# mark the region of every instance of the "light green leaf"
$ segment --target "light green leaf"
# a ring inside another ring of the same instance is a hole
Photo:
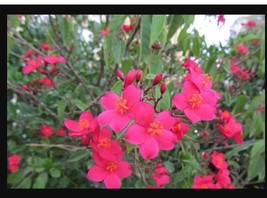
[[[236,103],[233,111],[234,113],[235,114],[236,114],[242,111],[246,103],[247,97],[244,95],[239,95],[236,100]]]
[[[26,188],[26,189],[31,187],[32,181],[30,177],[26,177],[16,188]]]
[[[141,40],[140,48],[139,61],[139,65],[141,61],[146,61],[149,56],[150,52],[151,52],[149,43],[151,28],[151,22],[152,20],[150,15],[145,15],[141,16],[140,34]]]
[[[9,174],[7,179],[7,183],[10,184],[14,184],[12,185],[17,184],[20,182],[21,182],[25,175],[24,176],[24,171],[22,170],[20,170],[14,173]]]
[[[173,163],[169,161],[165,161],[164,163],[164,167],[165,165],[166,167],[169,171],[171,173],[175,172],[173,171],[175,170],[174,165]]]
[[[112,50],[115,61],[118,64],[122,63],[121,62],[122,57],[124,56],[126,45],[124,41],[116,41],[118,42],[114,42],[114,44],[112,46]]]
[[[112,88],[111,87],[111,91],[112,91],[118,94],[119,95],[121,95],[122,86],[123,82],[120,80],[119,80],[115,83],[114,84]]]
[[[172,19],[171,22],[167,36],[167,41],[169,41],[176,32],[181,25],[182,25],[183,21],[183,17],[180,15],[172,15]]]
[[[265,166],[265,157],[264,155],[262,156],[255,156],[255,157],[250,159],[250,161],[248,169],[248,174],[247,179],[250,180],[254,179],[257,175],[261,173]]]
[[[60,169],[54,168],[54,167],[49,170],[50,174],[52,177],[57,178],[61,176],[61,173]]]
[[[76,162],[84,158],[89,156],[89,152],[86,150],[81,150],[83,151],[78,151],[74,153],[71,154],[67,162]]]
[[[63,100],[57,101],[57,114],[60,121],[61,123],[63,121],[64,117],[64,113],[66,105],[66,100],[65,100],[61,99]]]
[[[153,80],[154,79],[156,75],[151,73],[150,73],[146,75],[146,79]]]
[[[229,159],[233,156],[237,154],[238,154],[238,152],[242,151],[247,149],[255,143],[256,142],[246,142],[242,144],[243,145],[238,146],[235,148],[226,153],[225,156],[226,159]]]
[[[200,55],[200,51],[201,53],[200,48],[201,48],[200,41],[198,37],[195,37],[193,43],[193,47],[192,51],[194,56],[197,57],[201,56]]]
[[[87,107],[87,105],[81,101],[77,99],[74,101],[76,106],[81,110],[84,111]]]
[[[156,41],[157,41],[158,38],[164,28],[166,21],[166,15],[153,15],[152,20],[151,32],[150,37],[150,46]]]
[[[152,56],[149,66],[149,73],[156,74],[162,71],[162,66],[163,68],[161,58],[159,55],[152,54]]]
[[[48,181],[48,173],[46,172],[44,172],[40,174],[39,175],[35,180],[33,186],[33,188],[45,188]]]

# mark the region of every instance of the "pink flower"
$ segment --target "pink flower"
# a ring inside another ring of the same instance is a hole
[[[176,142],[176,138],[174,134],[169,130],[174,126],[175,120],[171,115],[169,111],[164,111],[155,116],[154,108],[150,103],[140,102],[132,107],[131,117],[138,122],[129,127],[125,135],[125,139],[130,143],[138,146],[141,154],[144,159],[153,159],[157,157],[160,149],[163,150],[172,150],[174,147]]]
[[[112,160],[110,161],[116,160],[118,153],[119,155],[122,151],[122,149],[118,141],[112,140],[111,137],[112,133],[111,132],[108,128],[102,128],[98,134],[95,133],[91,145],[95,152],[97,152],[101,158],[108,160]]]
[[[90,144],[91,140],[87,135],[83,135],[82,138],[81,143],[82,141],[82,144],[86,146]]]
[[[250,27],[251,28],[257,27],[256,26],[256,22],[253,20],[249,20],[246,25]]]
[[[21,85],[22,89],[29,92],[30,91],[31,91],[27,85],[26,84],[22,84],[24,85]]]
[[[24,58],[31,58],[33,54],[34,55],[36,52],[34,50],[30,50],[28,51],[24,54]]]
[[[228,167],[228,163],[224,160],[224,154],[222,153],[217,153],[215,150],[212,155],[211,162],[217,169],[226,169]]]
[[[177,142],[181,141],[184,135],[189,132],[189,128],[188,124],[184,123],[183,123],[181,118],[176,118],[176,120],[174,126],[172,127],[172,131],[175,135],[176,136],[176,140]]]
[[[228,122],[226,124],[222,125],[218,125],[220,130],[225,137],[226,138],[228,139],[232,137],[238,133],[242,133],[242,127],[241,123],[237,122],[236,121],[233,117],[231,118],[230,118]]]
[[[230,173],[231,172],[227,169],[220,169],[216,175],[215,178],[216,176],[217,182],[221,185],[219,186],[226,187],[231,183],[231,178],[229,177]]]
[[[123,160],[123,155],[122,151],[115,161],[111,161],[103,159],[96,152],[93,154],[93,158],[95,162],[95,164],[89,170],[87,174],[87,178],[95,182],[100,182],[104,180],[104,183],[107,188],[120,188],[121,186],[121,179],[124,178],[129,177],[132,173],[131,168],[129,162]]]
[[[128,25],[124,24],[123,23],[122,28],[125,32],[129,32],[133,30],[134,26],[132,25]]]
[[[238,44],[236,47],[236,48],[239,53],[246,54],[250,51],[248,49],[245,45],[241,44]]]
[[[13,173],[17,172],[19,169],[19,164],[21,160],[21,157],[19,155],[15,154],[14,154],[10,156],[9,155],[8,160],[9,164],[8,169],[9,170]]]
[[[225,20],[224,15],[218,15],[217,23],[218,27],[221,22],[222,24],[222,26],[225,22]]]
[[[209,121],[215,119],[216,115],[216,106],[215,108],[217,98],[209,91],[202,91],[200,92],[198,88],[193,83],[189,81],[185,81],[183,88],[183,94],[177,94],[173,97],[172,101],[176,108],[184,111],[186,116],[194,123],[196,123],[202,120]]]
[[[37,69],[37,68],[41,66],[42,62],[41,63],[41,58],[40,58],[36,59],[37,60],[33,59],[29,60],[26,64],[27,65],[23,67],[22,71],[24,74],[28,74],[32,72]]]
[[[66,130],[62,129],[64,128],[59,128],[57,131],[57,135],[61,136],[65,136],[66,134]]]
[[[187,58],[185,62],[184,61],[183,66],[187,69],[191,71],[195,71],[197,73],[203,73],[202,67],[195,62],[195,60],[191,60],[190,58]]]
[[[227,110],[223,110],[219,109],[219,122],[228,122],[232,117],[233,119],[233,115]]]
[[[104,126],[109,125],[116,133],[119,132],[127,126],[131,118],[127,115],[132,112],[132,106],[140,100],[142,92],[141,89],[140,89],[133,85],[130,85],[125,88],[121,97],[116,94],[117,93],[111,92],[107,92],[101,99],[101,103],[104,108],[106,111],[102,112],[98,117],[98,121],[101,126]]]
[[[40,46],[41,48],[48,51],[53,49],[49,44],[45,43],[41,43]]]
[[[94,130],[97,124],[97,120],[96,118],[94,119],[92,114],[90,113],[92,112],[83,112],[80,116],[78,122],[74,121],[75,120],[66,119],[64,122],[65,127],[72,131],[69,134],[69,136],[78,137],[82,136],[87,135]]]
[[[49,64],[55,64],[62,63],[66,62],[66,61],[65,57],[61,56],[58,57],[54,54],[47,56],[43,58],[44,61]]]
[[[167,184],[170,183],[169,171],[168,170],[166,167],[164,167],[162,163],[161,163],[157,164],[157,165],[155,169],[155,173],[152,176],[152,178],[156,181],[157,185],[157,186],[162,187]]]
[[[108,35],[110,30],[109,31],[109,27],[107,27],[101,30],[101,35],[103,36],[107,36]]]
[[[48,138],[52,135],[53,135],[54,131],[54,130],[53,126],[44,124],[44,125],[41,126],[41,133]]]
[[[213,189],[218,187],[214,184],[213,180],[212,175],[207,175],[209,176],[196,176],[194,179],[194,183],[192,187],[194,189]]]

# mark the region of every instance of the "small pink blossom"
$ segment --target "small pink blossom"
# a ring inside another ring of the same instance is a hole
[[[37,60],[33,59],[29,60],[26,64],[27,65],[23,67],[22,71],[24,74],[28,74],[33,72],[35,70],[41,66],[42,62],[41,63],[41,58],[40,58],[36,59]]]
[[[248,49],[245,45],[241,44],[238,44],[236,47],[237,51],[242,54],[246,54],[250,52],[249,51]]]
[[[218,15],[217,24],[219,26],[221,22],[223,26],[225,23],[225,19],[224,15]]]
[[[53,126],[44,124],[44,125],[41,126],[41,133],[48,138],[53,135],[54,131],[54,127]]]
[[[59,56],[59,57],[54,54],[47,56],[43,58],[44,61],[49,64],[52,64],[65,63],[66,61],[65,57],[61,56]]]
[[[8,170],[9,170],[13,173],[17,172],[19,169],[19,164],[21,160],[21,157],[19,155],[15,154],[14,154],[8,157],[9,166],[8,164]]]
[[[212,155],[211,162],[217,169],[226,169],[228,167],[228,163],[226,162],[224,158],[224,154],[222,153],[217,153],[215,150]]]
[[[161,163],[157,164],[157,165],[155,169],[155,173],[152,176],[152,177],[156,182],[158,187],[163,187],[165,185],[169,184],[170,182],[169,172],[167,168]]]
[[[109,27],[107,27],[101,30],[101,35],[103,36],[107,36],[108,35],[110,30],[109,31]]]
[[[181,141],[184,135],[189,132],[189,128],[188,124],[184,123],[183,123],[181,118],[176,118],[175,121],[175,123],[172,128],[172,132],[174,133],[176,137],[176,141],[178,142]]]
[[[196,176],[194,179],[194,183],[192,187],[194,189],[213,189],[218,188],[214,183],[212,176],[213,175],[208,175],[206,176]]]
[[[53,49],[49,44],[45,43],[41,43],[40,45],[40,49],[41,48],[45,50],[49,51]]]
[[[57,135],[61,136],[65,136],[66,134],[66,130],[62,129],[64,128],[59,128],[57,131]]]

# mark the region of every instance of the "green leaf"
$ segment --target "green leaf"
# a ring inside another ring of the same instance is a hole
[[[64,117],[64,113],[66,105],[66,100],[65,100],[61,99],[63,100],[57,101],[57,114],[60,121],[61,123],[63,121]]]
[[[111,91],[112,91],[118,94],[119,95],[121,95],[122,86],[123,82],[120,80],[118,80],[113,86],[111,89]]]
[[[236,103],[233,111],[234,113],[235,114],[236,114],[242,111],[246,103],[247,97],[246,95],[239,95],[236,100]]]
[[[116,41],[118,42],[114,42],[113,46],[112,44],[112,49],[113,55],[115,59],[115,62],[118,64],[122,63],[121,62],[122,57],[124,56],[126,45],[124,41]]]
[[[192,51],[194,56],[197,57],[199,57],[201,52],[200,49],[201,48],[200,41],[198,37],[195,37],[193,43],[193,47]]]
[[[9,174],[7,179],[7,183],[9,184],[13,184],[14,185],[19,183],[20,182],[21,182],[25,175],[24,176],[24,171],[22,170],[20,170],[14,173]]]
[[[26,177],[16,188],[26,188],[26,189],[31,187],[31,185],[32,181],[30,177]]]
[[[160,46],[161,44],[162,48],[161,50],[163,50],[165,46],[167,38],[167,29],[166,31],[165,27],[159,36]]]
[[[171,174],[172,173],[173,173],[175,169],[174,166],[174,164],[173,163],[169,161],[165,161],[164,164]]]
[[[48,181],[48,173],[46,172],[42,172],[44,173],[39,174],[37,178],[35,180],[33,186],[33,188],[45,188]]]
[[[250,159],[250,161],[248,169],[248,174],[247,179],[250,180],[254,179],[258,174],[261,174],[259,173],[263,171],[261,170],[265,168],[265,157],[264,155],[262,156],[255,156],[255,157]]]
[[[248,41],[255,40],[259,39],[258,36],[256,36],[252,34],[249,34],[244,37],[238,40],[239,43],[243,43]]]
[[[122,71],[125,75],[129,72],[132,67],[132,63],[133,65],[132,60],[128,60],[130,59],[126,60],[123,60],[122,63],[122,70],[121,68]]]
[[[187,38],[184,38],[182,43],[183,45],[183,50],[186,51],[190,50],[190,46],[191,38],[189,37],[185,37]]]
[[[166,89],[166,91],[164,93],[162,98],[159,102],[157,106],[158,109],[161,109],[166,110],[170,108],[171,103],[170,98],[170,94],[168,89]],[[160,86],[156,87],[156,97],[159,97],[160,95]]]
[[[251,153],[251,158],[253,158],[260,155],[264,152],[265,152],[265,141],[263,138],[262,140],[258,140],[254,145],[252,148]]]
[[[83,151],[78,151],[74,153],[71,154],[67,162],[76,162],[84,158],[89,156],[89,152],[86,150],[81,150]]]
[[[77,99],[73,101],[75,102],[75,104],[80,110],[84,111],[87,107],[87,105],[81,101]]]
[[[55,178],[59,178],[61,176],[61,172],[60,169],[54,168],[54,167],[49,170],[51,176]]]
[[[153,80],[155,78],[156,74],[154,74],[150,73],[146,75],[146,79]]]
[[[205,67],[205,72],[207,72],[207,74],[213,65],[214,67],[213,63],[214,64],[217,58],[216,56],[211,56],[208,60],[207,65]]]
[[[239,152],[247,149],[255,143],[256,142],[246,142],[242,144],[243,145],[238,146],[235,148],[226,153],[225,156],[226,159],[229,159],[233,156],[239,153]]]
[[[149,15],[145,15],[141,16],[140,33],[141,42],[140,47],[139,59],[139,63],[146,60],[150,53],[151,52],[149,43],[151,28],[151,16]]]
[[[176,32],[181,25],[182,25],[183,21],[183,17],[180,15],[172,15],[172,19],[169,29],[167,36],[167,41],[169,41]]]
[[[152,20],[151,32],[150,37],[150,46],[156,41],[157,41],[158,38],[164,28],[166,20],[166,15],[153,15]]]
[[[258,106],[259,102],[259,97],[257,96],[255,96],[250,103],[248,109],[246,111],[244,118],[246,118],[250,116],[254,113],[255,108]]]
[[[60,178],[59,182],[59,186],[63,188],[66,188],[69,184],[70,182],[68,178],[66,177],[62,177],[64,178]]]
[[[149,73],[156,74],[162,71],[162,66],[163,68],[161,58],[159,55],[152,54],[151,60],[149,64]]]

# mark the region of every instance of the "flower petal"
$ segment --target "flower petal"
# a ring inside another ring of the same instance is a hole
[[[183,88],[183,93],[186,97],[187,98],[191,98],[192,94],[199,94],[200,91],[199,90],[197,86],[190,80],[186,80],[184,83],[183,87],[182,90]]]
[[[202,104],[209,104],[207,105],[215,106],[216,104],[217,99],[213,92],[208,90],[206,91],[204,91],[199,94],[201,95],[203,99]]]
[[[93,159],[96,164],[97,165],[101,167],[104,167],[107,162],[107,160],[102,158],[101,157],[98,152],[94,152],[92,156]]]
[[[91,112],[84,112],[80,115],[79,120],[80,121],[81,121],[85,119],[89,121],[89,122],[93,120],[93,116],[92,116]]]
[[[171,115],[170,111],[163,111],[159,113],[155,118],[155,120],[160,121],[160,122],[166,130],[167,129],[171,129],[173,126],[175,122],[175,118],[171,116]]]
[[[130,108],[128,112],[129,117],[137,121],[137,124],[146,128],[148,125],[149,127],[149,123],[153,122],[155,114],[155,112],[153,107],[151,104],[144,102],[138,102]]]
[[[130,120],[130,118],[126,115],[121,115],[121,114],[117,112],[113,115],[114,117],[113,116],[112,120],[110,124],[110,127],[117,133],[122,131],[128,124]]]
[[[140,145],[140,152],[143,158],[146,159],[153,159],[157,157],[159,153],[159,146],[157,142],[154,138],[155,137],[148,136],[147,137],[143,144]]]
[[[81,131],[78,125],[78,122],[77,122],[73,120],[68,119],[64,121],[64,123],[65,127],[72,131],[76,132],[80,132]]]
[[[112,92],[106,92],[104,96],[102,96],[100,102],[101,100],[101,103],[105,110],[108,110],[115,109],[116,101],[119,97],[116,93]]]
[[[134,85],[130,85],[126,87],[123,92],[123,99],[124,97],[127,101],[127,106],[130,107],[140,100],[142,92],[143,91],[139,88],[138,88]]]
[[[126,161],[121,161],[118,165],[117,170],[115,172],[118,176],[120,178],[125,178],[131,175],[132,174],[131,167],[130,163]]]
[[[163,150],[171,150],[175,147],[176,139],[175,135],[170,131],[168,130],[163,129],[162,133],[159,135],[155,135],[154,137],[157,142],[160,149]]]
[[[107,138],[111,138],[112,132],[109,130],[111,129],[109,129],[105,127],[106,128],[102,128],[99,134],[99,139]]]
[[[102,112],[98,117],[98,121],[99,125],[104,126],[109,125],[114,117],[114,116],[116,113],[116,111],[114,110],[109,110]]]
[[[183,110],[189,107],[187,100],[188,99],[184,96],[186,95],[181,94],[177,94],[173,97],[172,102],[175,106],[177,109],[182,110]]]
[[[125,135],[125,139],[130,143],[136,145],[142,144],[145,140],[147,134],[146,129],[136,124],[134,124],[130,126]]]
[[[105,186],[108,188],[120,188],[121,186],[121,181],[119,177],[114,173],[111,173],[107,175],[104,180]]]
[[[212,106],[204,104],[200,105],[199,107],[194,110],[195,112],[198,116],[199,118],[200,116],[201,120],[210,121],[216,118],[216,108]]]
[[[200,121],[202,119],[191,109],[185,109],[184,112],[185,114],[188,118],[189,119],[193,122],[191,123],[196,123]]]
[[[89,169],[89,170],[87,174],[87,178],[93,181],[98,182],[99,182],[105,179],[107,173],[104,168],[100,167],[96,165],[95,165],[93,166]]]

